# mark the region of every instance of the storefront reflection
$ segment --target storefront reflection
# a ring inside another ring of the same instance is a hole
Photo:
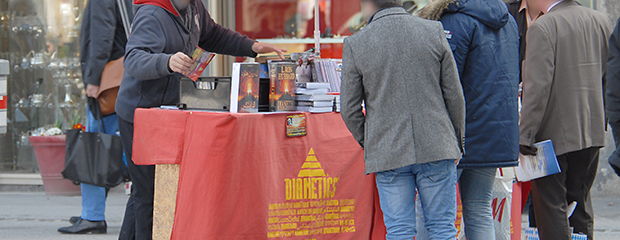
[[[71,121],[78,116],[85,115],[85,99],[83,95],[77,36],[80,29],[80,17],[86,0],[0,0],[0,59],[9,59],[11,66],[11,72],[8,78],[8,134],[0,134],[0,172],[37,172],[37,166],[28,137],[52,126],[58,126],[64,129],[70,128]]]

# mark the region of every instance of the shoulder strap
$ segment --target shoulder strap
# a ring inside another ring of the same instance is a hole
[[[127,37],[128,38],[131,33],[131,23],[129,22],[129,18],[126,4],[124,0],[117,0],[118,5],[125,32]]]

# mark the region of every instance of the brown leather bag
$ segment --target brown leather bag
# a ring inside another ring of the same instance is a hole
[[[100,111],[101,109],[102,116],[107,116],[115,113],[115,105],[119,90],[121,82],[123,77],[124,69],[123,63],[124,57],[107,63],[102,74],[99,89],[96,98],[99,103]]]
[[[115,113],[115,105],[124,72],[124,67],[123,65],[124,57],[107,63],[102,74],[98,93],[96,97],[95,97],[99,104],[99,108],[102,114],[101,116],[107,116]],[[131,24],[128,15],[127,7],[124,0],[117,0],[117,3],[122,21],[124,30],[127,38],[131,33]]]

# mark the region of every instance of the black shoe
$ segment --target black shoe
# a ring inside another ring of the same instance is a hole
[[[69,234],[86,234],[90,233],[95,234],[103,234],[107,233],[107,223],[104,221],[91,222],[91,221],[80,219],[76,224],[70,227],[66,227],[60,228],[59,227],[58,232]]]
[[[79,216],[74,216],[70,218],[69,221],[71,225],[75,225],[80,219],[81,221],[81,217]]]

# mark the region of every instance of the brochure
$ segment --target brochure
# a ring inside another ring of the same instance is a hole
[[[192,66],[189,71],[183,73],[185,76],[195,81],[200,77],[215,55],[214,53],[207,52],[198,46],[194,51],[191,57],[194,61],[193,65]]]

